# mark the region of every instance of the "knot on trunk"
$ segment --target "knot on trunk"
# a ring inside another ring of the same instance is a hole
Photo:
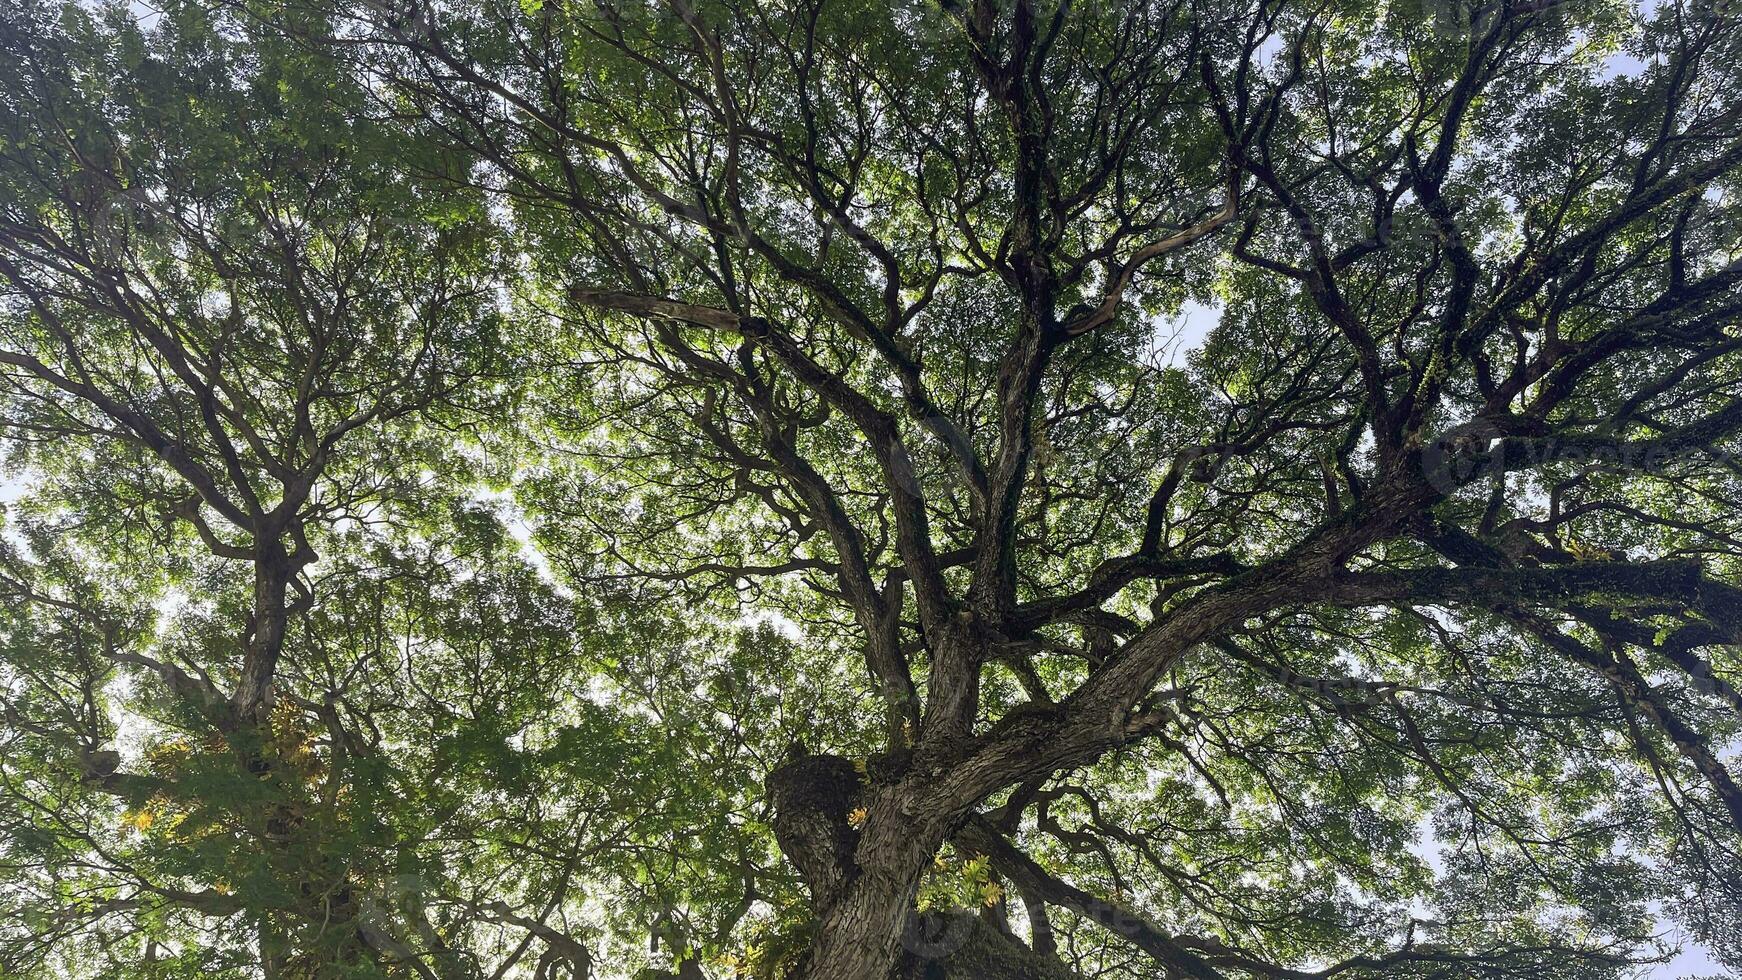
[[[820,913],[831,905],[858,870],[853,857],[858,837],[848,818],[856,806],[862,787],[860,775],[853,763],[839,756],[807,755],[783,764],[769,775],[765,788],[773,810],[773,829],[782,852],[803,877],[811,893],[813,908]]]

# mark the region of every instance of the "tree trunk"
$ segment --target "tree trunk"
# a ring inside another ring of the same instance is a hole
[[[785,764],[769,777],[767,790],[774,807],[774,827],[781,849],[806,881],[819,927],[812,948],[789,980],[1077,980],[1055,957],[1038,953],[973,911],[919,915],[913,906],[920,878],[954,828],[941,818],[926,816],[910,783],[868,786],[852,763],[838,757],[806,756]]]

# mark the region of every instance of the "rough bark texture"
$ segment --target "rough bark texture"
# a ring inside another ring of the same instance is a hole
[[[922,871],[947,837],[948,826],[919,812],[910,787],[900,783],[877,785],[876,764],[865,779],[849,760],[830,756],[804,756],[787,763],[770,775],[766,788],[774,810],[773,827],[782,850],[806,882],[819,923],[815,945],[793,978],[805,980],[1076,980],[1057,958],[1036,952],[986,918],[972,913],[915,914],[914,896]],[[849,818],[860,806],[866,810],[859,821]]]
[[[1034,951],[981,914],[962,912],[916,916],[904,937],[904,949],[895,977],[899,980],[1081,980],[1081,976],[1064,965],[1058,958]]]
[[[780,849],[801,875],[811,893],[813,908],[821,912],[834,904],[850,880],[857,875],[854,854],[858,841],[848,818],[861,792],[859,773],[849,760],[834,756],[804,756],[787,763],[769,775],[766,790],[775,812],[773,824]]]

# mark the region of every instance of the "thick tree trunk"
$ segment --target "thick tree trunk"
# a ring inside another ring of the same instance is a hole
[[[898,980],[1084,980],[1070,969],[1054,955],[1037,952],[994,923],[988,916],[962,911],[915,917],[904,934],[903,949],[895,975]]]
[[[819,924],[814,946],[796,975],[804,980],[890,980],[900,956],[900,941],[922,870],[944,838],[941,829],[923,827],[903,813],[904,795],[899,786],[870,787],[852,762],[835,756],[808,756],[791,761],[769,776],[767,790],[775,811],[774,826],[781,849],[805,880]],[[858,820],[851,815],[859,808],[865,809]]]
[[[860,874],[835,904],[819,912],[820,921],[814,944],[798,975],[803,980],[891,980],[902,958],[901,940],[911,911],[922,859],[887,848],[870,848],[872,867],[860,866]],[[907,843],[905,850],[917,850]]]
[[[1076,980],[1055,957],[1037,953],[981,915],[970,912],[917,915],[913,904],[921,876],[953,829],[944,819],[927,814],[907,784],[868,786],[851,763],[838,757],[806,756],[787,764],[770,776],[767,789],[775,810],[774,827],[782,850],[808,884],[818,925],[813,947],[791,980]],[[861,819],[851,818],[862,807]]]

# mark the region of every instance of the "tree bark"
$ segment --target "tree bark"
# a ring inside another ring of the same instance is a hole
[[[848,760],[831,756],[803,756],[784,765],[770,775],[766,789],[774,810],[773,824],[780,847],[808,885],[818,925],[813,947],[789,980],[1076,980],[1076,976],[1054,956],[1037,953],[981,915],[965,911],[921,915],[915,911],[915,897],[922,874],[954,829],[947,817],[929,812],[912,782],[875,783],[876,773],[865,776]]]

